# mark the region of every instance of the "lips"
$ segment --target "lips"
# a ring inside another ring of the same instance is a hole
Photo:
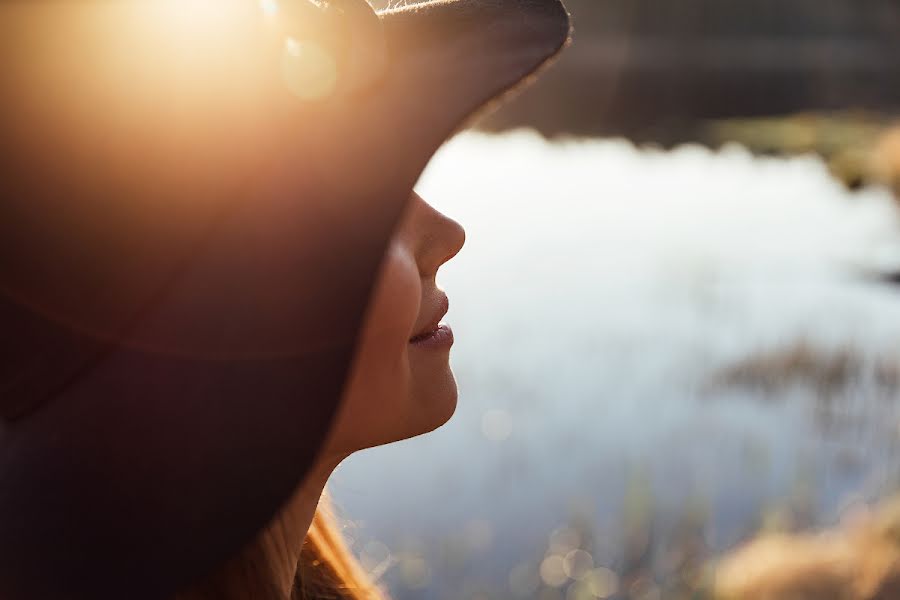
[[[449,309],[449,301],[445,294],[440,294],[436,308],[432,314],[432,318],[428,321],[425,326],[416,333],[409,341],[411,343],[417,343],[430,338],[437,334],[441,328],[441,319],[445,316]]]

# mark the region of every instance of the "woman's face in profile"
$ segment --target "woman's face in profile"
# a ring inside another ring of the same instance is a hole
[[[436,429],[451,417],[456,407],[457,389],[449,364],[452,332],[440,323],[448,307],[447,295],[435,285],[437,270],[461,249],[465,236],[462,226],[433,209],[414,193],[387,250],[378,281],[369,305],[351,373],[328,445],[332,452],[342,455],[364,448],[412,437]]]

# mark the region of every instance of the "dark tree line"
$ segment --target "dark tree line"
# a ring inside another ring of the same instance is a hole
[[[625,135],[639,141],[655,141],[668,144],[695,138],[708,119],[774,115],[814,110],[823,111],[857,109],[900,114],[900,3],[896,0],[566,0],[575,24],[574,44],[542,81],[502,110],[482,121],[486,129],[501,129],[522,125],[534,125],[546,134]]]
[[[646,35],[712,35],[732,37],[757,36],[860,38],[882,37],[886,39],[896,36],[900,27],[900,4],[894,0],[564,0],[575,19],[576,26],[581,34],[589,36],[627,32]]]

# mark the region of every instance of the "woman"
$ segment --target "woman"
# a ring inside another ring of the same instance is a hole
[[[372,298],[344,396],[330,434],[311,472],[275,521],[239,557],[183,598],[266,597],[260,591],[275,583],[274,597],[319,598],[376,598],[381,597],[346,550],[326,511],[315,509],[329,475],[340,462],[356,450],[387,443],[431,431],[448,420],[456,408],[456,387],[448,359],[453,339],[451,329],[440,322],[448,307],[447,298],[434,283],[438,268],[458,252],[464,241],[463,229],[414,194],[404,216],[387,249],[378,284]],[[303,542],[312,521],[312,528],[305,548]]]
[[[433,275],[463,244],[460,228],[410,193],[428,159],[447,136],[486,102],[514,86],[558,52],[568,36],[568,18],[557,0],[445,0],[376,14],[361,0],[323,4],[194,0],[53,2],[0,4],[0,180],[4,181],[0,220],[0,391],[0,598],[321,598],[375,595],[316,505],[326,480],[340,459],[357,450],[426,432],[450,418],[457,398],[447,359],[452,334],[437,324],[447,308]]]

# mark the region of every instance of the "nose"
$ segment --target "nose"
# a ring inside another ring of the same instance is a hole
[[[437,271],[439,267],[454,257],[463,247],[465,240],[465,231],[459,223],[438,211],[428,204],[418,195],[414,193],[416,231],[418,231],[418,247],[417,258],[420,274],[424,277],[433,277]]]

